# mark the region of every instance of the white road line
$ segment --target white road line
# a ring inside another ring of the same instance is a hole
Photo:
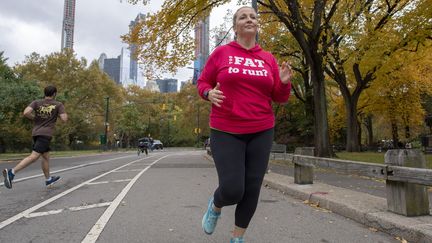
[[[60,209],[58,210],[54,210],[43,212],[39,212],[31,213],[27,215],[23,216],[26,218],[31,218],[45,216],[57,214],[61,213],[64,209]]]
[[[87,185],[96,185],[103,184],[107,184],[110,182],[108,181],[98,181],[100,182],[95,182],[87,183]]]
[[[111,182],[127,182],[133,180],[131,179],[122,179],[118,180],[114,180]]]
[[[137,160],[135,160],[119,167],[93,178],[67,190],[40,203],[14,216],[2,222],[0,222],[0,229],[1,229],[14,222],[37,210],[62,197],[78,189],[83,186],[100,178],[101,178],[106,175],[111,173],[116,170],[123,168],[143,159],[145,158],[141,158]]]
[[[106,181],[93,182],[89,183],[86,184],[91,185],[105,184],[115,182],[113,183],[123,182],[127,182],[133,180],[131,179],[124,179],[120,180]]]
[[[129,155],[131,156],[126,156],[115,158],[105,160],[97,161],[85,164],[75,166],[59,170],[51,171],[51,174],[56,173],[62,172],[79,168],[94,165],[104,163],[114,160],[130,157],[136,157],[133,155]],[[14,180],[13,182],[15,183],[43,176],[45,175],[41,173],[42,174],[39,174]],[[4,185],[4,183],[3,181],[0,185]]]
[[[110,205],[112,203],[110,202],[106,202],[104,203],[100,203],[82,206],[75,207],[71,207],[67,209],[66,210],[73,211],[77,211],[89,209],[102,207],[106,207]],[[31,213],[27,215],[25,215],[25,218],[32,218],[36,217],[47,216],[61,213],[61,212],[65,211],[65,209],[57,209],[59,210],[54,210],[43,212],[39,212]]]
[[[135,172],[142,171],[142,169],[130,169],[128,170],[118,170],[113,172]]]
[[[105,207],[109,206],[112,202],[104,202],[106,203],[101,203],[89,205],[84,206],[72,207],[69,208],[70,211],[78,211],[88,209],[103,207]]]
[[[115,211],[123,199],[131,188],[141,175],[149,169],[153,165],[159,161],[171,155],[167,155],[155,161],[150,165],[144,169],[134,177],[130,183],[123,189],[113,201],[111,205],[107,208],[103,214],[92,228],[87,235],[83,240],[82,243],[91,243],[96,242],[104,228]]]

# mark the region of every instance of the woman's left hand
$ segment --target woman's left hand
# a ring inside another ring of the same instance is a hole
[[[290,81],[292,77],[292,71],[291,67],[287,62],[283,62],[280,68],[280,77],[283,84],[288,84]]]

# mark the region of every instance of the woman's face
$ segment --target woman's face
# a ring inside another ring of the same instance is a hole
[[[255,36],[257,32],[258,26],[257,16],[253,8],[245,7],[238,10],[237,13],[235,20],[236,20],[234,28],[236,35],[240,37],[245,36],[251,36],[249,35]]]

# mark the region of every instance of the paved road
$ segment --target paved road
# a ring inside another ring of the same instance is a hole
[[[203,233],[200,224],[210,194],[214,189],[217,179],[213,164],[204,155],[203,151],[166,150],[139,157],[134,153],[121,153],[56,159],[52,160],[52,170],[62,176],[62,180],[52,188],[48,189],[44,187],[39,164],[34,164],[18,175],[12,191],[0,186],[0,242],[160,242],[229,242],[229,232],[233,223],[234,207],[225,207],[216,232],[210,237]],[[263,188],[258,208],[245,239],[247,243],[295,242],[399,242],[393,237],[367,228],[353,221],[318,208],[313,207],[268,188]],[[9,167],[13,164],[0,164]]]

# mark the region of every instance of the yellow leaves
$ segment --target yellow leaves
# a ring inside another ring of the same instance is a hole
[[[402,243],[408,243],[408,241],[401,237],[396,237],[394,238]]]
[[[371,227],[368,228],[368,229],[373,232],[378,232],[378,229]]]
[[[187,65],[193,59],[194,41],[192,36],[192,32],[197,22],[209,15],[212,9],[229,1],[227,0],[216,0],[212,1],[208,0],[166,0],[163,5],[161,10],[156,13],[147,15],[145,19],[130,32],[122,37],[125,42],[137,45],[139,58],[144,64],[146,70],[159,69],[163,71],[175,72],[176,68]],[[136,0],[129,2],[136,3]]]
[[[318,202],[312,202],[308,200],[304,200],[306,201],[303,201],[303,203],[308,205],[313,208],[317,211],[319,211],[327,213],[331,213],[331,211],[324,208],[321,208],[319,204],[319,200]]]

